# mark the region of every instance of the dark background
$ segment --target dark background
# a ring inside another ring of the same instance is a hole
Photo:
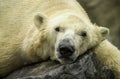
[[[120,0],[76,0],[81,4],[88,14],[92,22],[97,24],[98,25],[102,26],[107,27],[110,29],[110,36],[108,38],[112,43],[120,49]]]

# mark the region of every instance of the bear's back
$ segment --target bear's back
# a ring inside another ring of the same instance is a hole
[[[89,21],[89,19],[86,13],[82,8],[77,2],[76,0],[68,0],[70,1],[64,0],[11,0],[13,1],[5,0],[0,0],[1,4],[0,2],[0,23],[1,23],[0,27],[3,27],[4,28],[6,24],[7,29],[9,27],[14,27],[19,28],[23,26],[25,26],[21,24],[26,24],[26,22],[31,23],[31,21],[32,21],[35,14],[40,13],[44,14],[45,15],[49,18],[51,19],[52,18],[68,12],[69,13],[75,13],[79,15],[81,17],[83,17],[87,20],[85,21]],[[27,25],[29,25],[28,23]],[[18,26],[19,25],[21,26]]]

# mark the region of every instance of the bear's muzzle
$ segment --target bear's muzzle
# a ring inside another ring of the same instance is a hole
[[[63,40],[59,43],[58,50],[59,53],[61,57],[68,57],[72,55],[75,51],[75,49],[74,45],[72,45],[69,39],[65,39]]]

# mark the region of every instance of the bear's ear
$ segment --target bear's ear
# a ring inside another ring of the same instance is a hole
[[[45,17],[47,16],[40,14],[38,14],[34,16],[34,22],[37,28],[39,28],[45,23],[47,18]]]
[[[106,39],[109,34],[109,29],[105,27],[99,27],[100,29],[101,37],[102,35],[103,39]]]

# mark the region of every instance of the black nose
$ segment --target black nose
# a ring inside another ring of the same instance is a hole
[[[74,46],[70,46],[62,45],[59,47],[59,51],[62,56],[67,57],[72,55],[75,51]]]

